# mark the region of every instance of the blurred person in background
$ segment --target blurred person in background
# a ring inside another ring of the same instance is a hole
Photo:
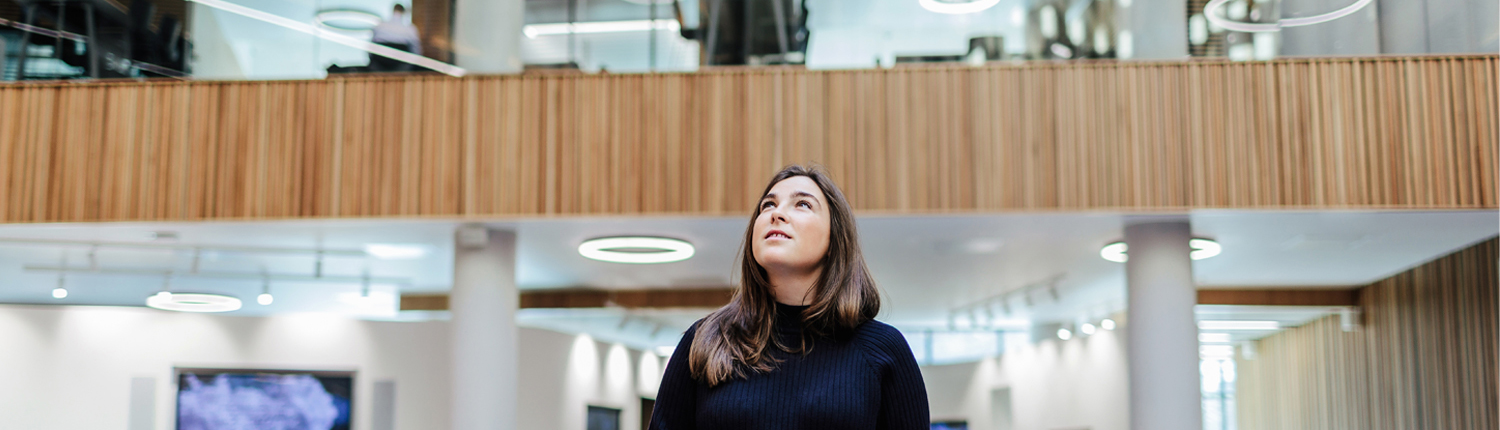
[[[410,18],[406,13],[406,8],[400,4],[395,4],[390,19],[384,21],[373,28],[372,43],[418,55],[422,55],[422,48],[420,36],[417,28],[410,23]],[[369,70],[373,72],[404,72],[412,70],[411,64],[379,55],[370,54]]]

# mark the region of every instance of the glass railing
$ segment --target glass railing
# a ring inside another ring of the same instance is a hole
[[[811,69],[891,68],[904,63],[986,63],[998,61],[1163,60],[1214,58],[1249,61],[1291,56],[1358,56],[1497,52],[1497,1],[1419,0],[1408,2],[1361,0],[1196,0],[1163,2],[1151,0],[500,0],[181,0],[13,0],[0,7],[0,80],[27,80],[168,77],[222,80],[317,79],[348,73],[430,73],[456,75],[559,69],[588,73],[681,72],[716,66],[794,65]]]

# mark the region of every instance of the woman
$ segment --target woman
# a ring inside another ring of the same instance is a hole
[[[879,310],[879,293],[861,255],[852,211],[841,192],[822,171],[792,165],[778,172],[768,185],[746,231],[741,252],[740,285],[730,303],[694,324],[685,334],[668,363],[652,416],[650,429],[929,429],[928,405],[920,372],[903,335],[891,326],[873,320]]]

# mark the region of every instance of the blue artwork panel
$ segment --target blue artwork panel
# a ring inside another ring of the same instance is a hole
[[[352,376],[316,376],[307,374],[247,373],[182,373],[179,378],[177,430],[349,430],[352,383]]]

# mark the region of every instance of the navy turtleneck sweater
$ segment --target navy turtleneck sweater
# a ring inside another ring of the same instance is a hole
[[[853,332],[830,337],[816,337],[809,353],[787,353],[771,346],[771,355],[782,360],[773,371],[762,373],[749,372],[747,378],[733,379],[712,387],[692,377],[687,361],[693,339],[700,321],[687,330],[668,362],[651,418],[650,430],[729,429],[866,429],[924,430],[929,428],[929,409],[923,380],[910,348],[901,333],[889,325],[873,320],[860,325]],[[803,325],[800,314],[808,307],[778,304],[775,333],[784,345],[798,345]]]

